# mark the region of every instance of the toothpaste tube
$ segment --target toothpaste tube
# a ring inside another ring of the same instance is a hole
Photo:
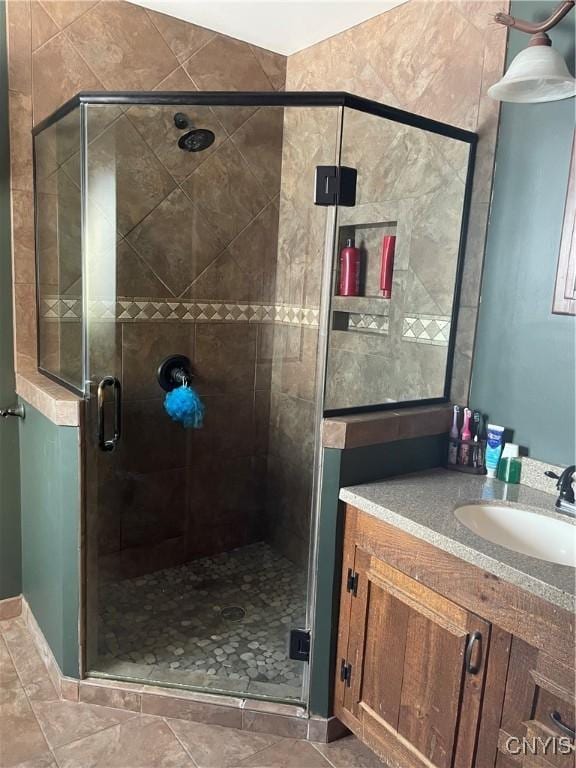
[[[485,461],[488,477],[495,478],[500,458],[502,452],[504,427],[491,424],[487,424],[487,442],[485,456]]]

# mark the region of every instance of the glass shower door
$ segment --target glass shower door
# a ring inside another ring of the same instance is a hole
[[[315,166],[337,163],[340,109],[185,105],[85,105],[84,184],[84,267],[86,350],[90,397],[87,406],[87,667],[90,674],[287,701],[306,701],[306,663],[288,657],[290,630],[309,626],[309,562],[314,515],[313,483],[321,405],[317,377],[322,273],[325,266],[325,248],[334,210],[315,206],[311,192]],[[206,406],[202,428],[188,430],[166,413],[159,366],[171,354],[188,358],[190,383]]]

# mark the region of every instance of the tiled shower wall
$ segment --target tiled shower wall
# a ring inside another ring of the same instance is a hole
[[[507,10],[509,3],[492,0],[410,0],[404,4],[289,57],[286,84],[286,90],[344,90],[479,133],[479,140],[455,354],[452,393],[455,402],[467,402],[488,214],[499,111],[499,103],[488,98],[487,90],[503,73],[507,30],[493,22],[494,13]]]
[[[283,110],[194,109],[195,126],[213,129],[217,138],[210,150],[196,156],[177,149],[172,109],[138,107],[125,111],[94,107],[88,114],[89,170],[96,174],[114,168],[118,192],[118,211],[94,189],[88,223],[103,232],[115,221],[109,250],[90,254],[97,269],[89,276],[95,301],[90,319],[93,374],[121,373],[124,387],[124,432],[113,462],[103,454],[96,458],[100,550],[112,572],[133,573],[232,548],[262,537],[274,312],[268,312],[258,324],[232,309],[234,323],[227,323],[224,301],[247,307],[273,305],[274,295]],[[124,2],[32,2],[17,0],[9,4],[10,82],[18,369],[35,368],[35,347],[32,191],[30,127],[80,90],[276,90],[284,86],[285,57]],[[173,351],[189,354],[199,374],[195,383],[207,407],[206,427],[200,432],[187,434],[164,415],[155,370],[161,359]],[[75,189],[79,157],[73,141],[46,177],[46,189]],[[60,266],[55,295],[78,298],[78,248],[70,237],[69,264]],[[45,326],[64,330],[62,337],[51,330],[46,341],[52,343],[48,361],[61,357],[79,330],[79,321]],[[104,265],[115,266],[111,253],[116,249],[114,227],[118,232],[116,284],[121,322],[107,322],[110,277]],[[61,306],[43,302],[46,312],[61,313]],[[52,232],[46,232],[47,250],[53,246]],[[73,208],[75,194],[67,196]]]
[[[13,250],[15,293],[16,368],[21,372],[36,368],[36,331],[34,301],[34,257],[32,153],[30,128],[80,90],[275,90],[284,88],[286,58],[271,52],[120,0],[41,0],[8,0],[8,32]],[[239,110],[234,121],[224,126],[229,134],[247,115]]]
[[[354,235],[366,267],[364,298],[337,297],[333,304],[340,329],[331,331],[328,358],[326,408],[333,409],[384,402],[397,402],[439,397],[444,393],[448,346],[469,152],[469,144],[363,113],[345,110],[341,162],[358,170],[357,202],[354,207],[340,209],[338,219],[341,247],[347,236]],[[397,234],[391,299],[379,296],[380,252],[383,234]],[[363,322],[359,329],[357,322],[370,317],[370,324]]]

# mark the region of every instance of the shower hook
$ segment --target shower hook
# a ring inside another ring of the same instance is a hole
[[[193,377],[190,359],[184,355],[171,355],[163,360],[160,364],[157,371],[157,378],[160,385],[165,391],[170,391],[179,386],[189,386]]]

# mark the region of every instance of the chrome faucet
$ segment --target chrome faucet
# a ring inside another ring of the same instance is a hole
[[[559,493],[555,506],[559,512],[576,517],[576,509],[575,496],[573,484],[576,465],[569,466],[559,475],[551,471],[546,471],[545,475],[557,480],[556,487]]]

